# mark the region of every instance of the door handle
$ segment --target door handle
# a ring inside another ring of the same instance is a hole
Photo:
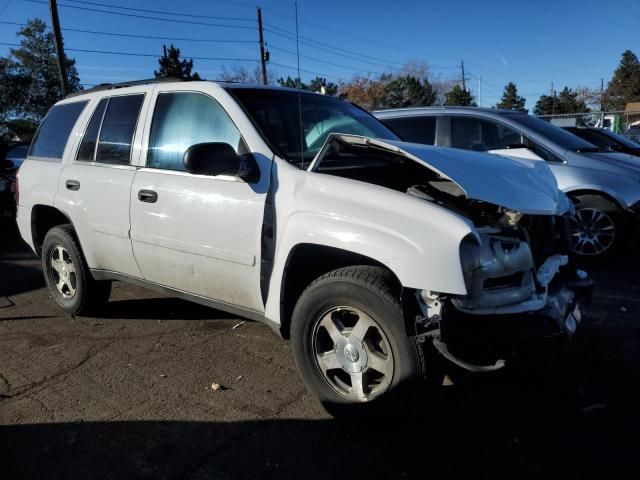
[[[69,190],[76,191],[80,189],[80,182],[76,180],[67,180],[65,183],[67,189]]]
[[[157,193],[153,191],[149,190],[140,190],[138,193],[138,199],[143,202],[151,203],[155,203],[157,201],[158,197]]]

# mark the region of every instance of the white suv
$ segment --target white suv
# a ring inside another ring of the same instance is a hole
[[[265,323],[292,340],[296,362],[308,387],[332,413],[375,408],[403,395],[410,380],[436,373],[440,357],[478,372],[502,367],[518,341],[530,335],[568,337],[575,331],[590,291],[590,281],[571,265],[566,215],[570,205],[545,164],[405,143],[367,112],[343,100],[289,89],[196,82],[139,82],[134,84],[104,86],[74,95],[56,104],[41,124],[19,173],[18,223],[23,238],[41,258],[46,281],[54,300],[70,314],[84,314],[108,301],[112,280],[132,282]],[[494,342],[494,333],[504,330],[511,333]]]

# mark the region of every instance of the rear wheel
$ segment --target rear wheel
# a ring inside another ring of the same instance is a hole
[[[570,222],[572,244],[574,252],[581,257],[594,258],[607,256],[615,252],[624,237],[624,220],[622,212],[616,204],[607,198],[595,195],[582,195],[574,198],[576,213]]]
[[[355,266],[332,271],[315,280],[302,294],[294,309],[291,330],[295,360],[309,390],[318,398],[332,415],[347,415],[372,411],[380,412],[382,407],[388,407],[404,398],[420,372],[420,355],[415,341],[406,334],[402,312],[389,272],[382,268],[367,266]]]
[[[62,225],[52,228],[46,235],[43,243],[42,256],[42,265],[46,282],[53,299],[62,309],[71,314],[83,315],[89,313],[106,304],[111,293],[111,281],[96,281],[91,275],[85,261],[71,225]]]

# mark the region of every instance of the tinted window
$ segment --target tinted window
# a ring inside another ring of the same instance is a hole
[[[524,137],[524,144],[527,148],[533,152],[541,158],[546,161],[553,162],[563,162],[563,159],[559,157],[546,148],[534,141],[527,137]]]
[[[113,97],[109,98],[100,131],[99,141],[95,161],[97,162],[126,165],[130,163],[131,145],[144,95],[129,95],[127,96]]]
[[[522,141],[520,133],[511,128],[493,121],[471,117],[451,117],[451,147],[468,150],[481,151],[486,151],[498,149],[503,149],[515,144],[520,144]]]
[[[400,118],[382,119],[383,123],[393,130],[402,140],[410,142],[434,145],[436,132],[436,116],[425,116],[423,117],[415,116]]]
[[[61,159],[70,133],[78,118],[87,103],[86,101],[70,103],[54,106],[47,115],[40,126],[33,140],[29,153],[29,156],[53,158]]]
[[[151,128],[147,166],[154,168],[177,170],[184,170],[183,157],[186,150],[194,144],[209,142],[220,142],[230,144],[237,152],[241,144],[241,135],[223,108],[212,98],[202,94],[187,92],[165,93],[158,95]]]
[[[522,113],[506,113],[504,117],[508,117],[511,121],[516,122],[531,130],[544,138],[567,150],[577,151],[583,149],[593,149],[594,145],[566,131],[559,127],[538,118]]]
[[[332,133],[352,134],[378,138],[398,140],[397,136],[369,113],[351,103],[332,97],[310,93],[265,89],[239,88],[229,88],[245,109],[264,135],[267,142],[285,159],[297,165],[303,160],[302,165],[306,166],[315,156],[324,144],[328,136]]]
[[[93,161],[96,149],[97,138],[100,130],[100,126],[108,100],[109,99],[105,98],[101,100],[92,117],[87,128],[77,156],[77,160],[88,161]]]

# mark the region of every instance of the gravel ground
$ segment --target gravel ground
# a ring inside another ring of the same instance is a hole
[[[638,256],[588,268],[597,281],[592,310],[570,364],[553,368],[512,369],[489,376],[463,376],[437,390],[418,390],[405,418],[391,423],[376,418],[365,424],[341,423],[331,419],[305,390],[294,365],[290,345],[266,326],[118,282],[108,306],[98,318],[64,316],[47,295],[38,261],[9,228],[0,226],[0,478],[316,478],[339,475],[343,478],[449,477],[454,478],[637,478],[637,465],[640,387],[640,288]]]

